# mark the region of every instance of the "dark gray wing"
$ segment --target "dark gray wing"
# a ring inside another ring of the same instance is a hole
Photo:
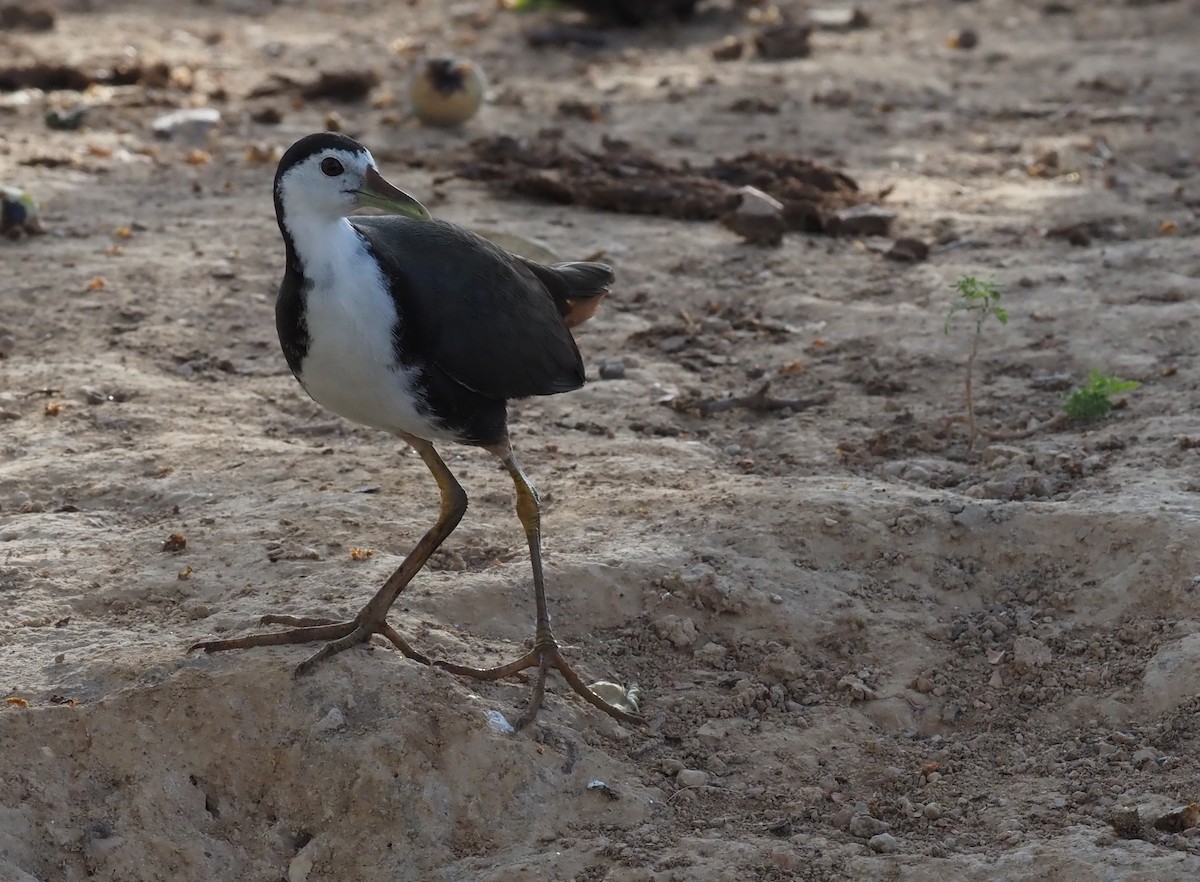
[[[417,348],[416,354],[429,359],[461,384],[490,398],[508,399],[570,391],[584,384],[584,369],[578,349],[561,316],[555,297],[528,263],[463,228],[439,220],[415,220],[398,216],[370,216],[351,219],[391,278],[391,292],[401,312],[400,348]]]

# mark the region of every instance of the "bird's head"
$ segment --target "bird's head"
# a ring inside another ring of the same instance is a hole
[[[417,199],[390,184],[381,176],[369,151],[355,140],[341,134],[326,132],[306,136],[291,146],[281,159],[276,172],[274,191],[277,213],[282,224],[285,212],[291,219],[302,216],[334,219],[347,216],[360,207],[369,206],[416,219],[429,219],[431,215]]]

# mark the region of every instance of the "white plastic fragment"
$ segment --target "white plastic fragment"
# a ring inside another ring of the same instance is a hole
[[[515,733],[515,729],[505,716],[499,711],[490,709],[484,711],[485,718],[492,729],[502,734],[511,734]]]

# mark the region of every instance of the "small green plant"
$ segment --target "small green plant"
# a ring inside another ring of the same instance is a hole
[[[1071,391],[1066,397],[1063,407],[1068,417],[1075,422],[1092,422],[1105,416],[1113,409],[1112,396],[1137,389],[1141,384],[1136,381],[1127,381],[1106,375],[1096,369],[1089,372],[1087,383]]]
[[[970,351],[965,368],[965,394],[967,409],[968,449],[972,448],[978,433],[975,417],[973,389],[973,375],[984,324],[990,317],[1002,324],[1007,324],[1009,314],[999,303],[1001,295],[995,280],[982,281],[972,276],[961,276],[954,286],[960,296],[950,306],[945,319],[944,332],[949,335],[951,322],[958,313],[968,313],[974,322],[974,332]]]

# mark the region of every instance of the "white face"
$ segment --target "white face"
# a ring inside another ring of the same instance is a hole
[[[287,171],[279,181],[280,195],[289,218],[318,217],[331,220],[346,216],[360,207],[359,191],[363,189],[366,172],[376,164],[368,151],[355,152],[331,147],[314,154]]]

